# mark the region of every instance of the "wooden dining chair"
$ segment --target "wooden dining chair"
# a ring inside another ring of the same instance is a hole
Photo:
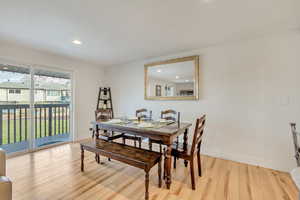
[[[161,119],[171,120],[175,122],[180,120],[179,117],[180,117],[180,113],[178,111],[178,114],[175,110],[169,109],[167,110],[161,111]]]
[[[102,109],[97,109],[95,112],[95,120],[98,121],[108,121],[112,119],[113,114],[111,109],[106,109],[100,108]],[[108,141],[112,141],[116,139],[120,138],[124,135],[122,133],[115,135],[115,133],[113,132],[109,132],[106,130],[101,130],[100,133],[99,137],[103,139]],[[100,155],[98,154],[96,154],[95,157],[96,162],[100,163]],[[94,138],[97,130],[94,127],[92,130],[92,138]]]
[[[175,110],[169,109],[167,110],[161,111],[161,119],[170,120],[171,120],[178,123],[180,122],[180,112],[176,112]],[[154,143],[159,144],[160,153],[162,153],[162,145],[163,145],[161,141],[157,140],[149,139],[149,149],[152,150],[152,144]],[[178,138],[178,136],[176,141],[178,144],[179,139]]]
[[[297,161],[297,166],[300,167],[300,153],[299,138],[300,134],[298,131],[297,133],[296,127],[296,123],[290,123],[293,139],[295,153],[296,163]]]
[[[300,191],[300,148],[299,143],[300,131],[299,133],[296,129],[296,123],[290,123],[292,134],[294,146],[296,162],[297,163],[297,167],[294,168],[290,173],[292,179],[297,187],[298,191]],[[298,199],[300,200],[300,194],[299,192]]]
[[[112,119],[112,110],[110,109],[97,109],[95,112],[95,120],[98,121],[107,121],[111,119]],[[93,131],[92,137],[94,138],[96,131],[95,129],[91,130]],[[107,133],[108,132],[104,130],[103,132],[105,136]]]
[[[138,140],[139,146],[139,148],[141,148],[141,144],[143,139],[143,137],[134,135],[132,134],[124,134],[122,138],[123,140],[123,144],[126,144],[126,141],[127,139],[132,140],[134,141],[134,145],[136,148],[136,144]],[[149,115],[147,115],[147,109],[144,108],[136,110],[136,114],[135,112],[136,117],[142,120],[145,119],[151,119],[152,117],[152,111],[149,112]]]
[[[180,158],[185,160],[186,161],[190,162],[190,169],[191,177],[192,189],[195,190],[195,186],[194,165],[194,158],[197,154],[198,172],[199,176],[203,175],[202,174],[201,169],[201,160],[200,153],[201,145],[203,137],[204,129],[205,125],[206,117],[204,114],[202,117],[197,119],[195,128],[194,132],[192,145],[186,145],[185,147],[183,143],[174,143],[172,147],[171,155],[174,156],[174,168],[176,168],[176,158]]]
[[[143,108],[141,109],[136,110],[136,114],[135,114],[137,118],[144,119],[152,119],[152,111],[149,112],[149,116],[147,113],[148,112],[147,109]]]

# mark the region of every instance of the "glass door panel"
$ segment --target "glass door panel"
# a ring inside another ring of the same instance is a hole
[[[62,142],[66,142],[71,140],[70,122],[70,118],[71,88],[71,80],[69,74],[65,73],[49,71],[45,70],[35,70],[33,78],[34,82],[34,138],[35,138],[34,142],[36,149],[44,146]]]
[[[29,68],[20,67],[5,65],[0,65],[0,148],[5,150],[10,153],[27,150],[29,148],[30,134],[30,99],[31,77]]]

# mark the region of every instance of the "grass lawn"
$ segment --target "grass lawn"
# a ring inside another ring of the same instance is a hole
[[[20,142],[21,141],[25,140],[25,119],[21,120],[21,132],[20,129],[20,120],[16,119],[15,123],[16,127],[16,138],[14,138],[14,120],[10,120],[10,124],[9,125],[10,129],[8,134],[8,120],[3,120],[2,123],[2,144],[8,144],[8,135],[10,136],[10,143]],[[56,129],[54,129],[55,120],[52,120],[52,130],[51,128],[52,135],[57,135],[61,133],[65,133],[69,131],[69,120],[60,120],[60,130],[59,127],[59,120],[56,120]],[[49,121],[47,120],[42,120],[41,123],[38,119],[36,128],[37,126],[36,134],[37,138],[48,136],[49,136]],[[29,136],[30,132],[30,120],[27,120],[27,136]],[[62,129],[63,127],[64,125],[64,130]]]

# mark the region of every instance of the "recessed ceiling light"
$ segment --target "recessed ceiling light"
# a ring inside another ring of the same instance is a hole
[[[81,45],[83,43],[79,40],[73,40],[72,43],[77,45]]]
[[[177,79],[179,79],[179,76],[174,77]]]
[[[3,67],[4,70],[7,70],[9,68],[7,67]]]
[[[162,71],[159,69],[156,71],[159,73]]]
[[[203,3],[211,3],[215,0],[202,0]]]

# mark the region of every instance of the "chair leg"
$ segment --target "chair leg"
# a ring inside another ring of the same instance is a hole
[[[188,161],[186,160],[184,160],[184,164],[186,168],[188,165]]]
[[[164,159],[163,170],[163,178],[165,181],[166,177],[166,163],[164,158],[163,161]]]
[[[123,138],[122,136],[123,144],[126,144],[126,140],[124,136]]]
[[[141,148],[142,140],[142,138],[139,138],[139,148]]]
[[[192,158],[190,161],[190,167],[191,179],[192,189],[195,190],[195,183],[194,168],[194,162]]]
[[[136,147],[136,142],[137,138],[138,137],[134,136],[134,147]]]
[[[161,175],[161,159],[162,161],[161,157],[158,163],[158,179],[159,177],[158,183],[160,189],[162,184]]]
[[[145,178],[145,200],[149,200],[149,173],[150,172],[146,171]]]
[[[162,153],[162,146],[163,145],[159,144],[160,149],[160,153]]]
[[[176,155],[175,157],[174,155],[173,164],[174,169],[176,169]]]
[[[81,170],[83,173],[84,169],[84,150],[81,146]]]
[[[197,157],[198,169],[198,173],[200,177],[202,174],[201,165],[201,161],[200,152],[197,152]]]
[[[149,150],[153,151],[152,150],[152,143],[150,139],[149,141]]]
[[[96,154],[96,161],[99,165],[100,163],[100,155],[98,154]]]

